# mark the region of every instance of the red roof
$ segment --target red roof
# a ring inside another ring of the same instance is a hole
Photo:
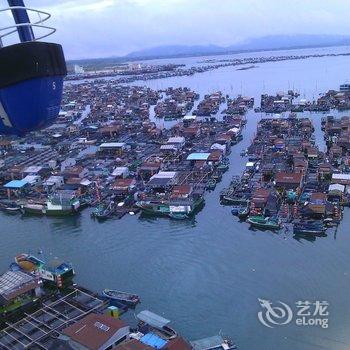
[[[298,173],[287,173],[281,172],[276,174],[276,183],[291,184],[300,184],[302,178],[302,174]]]
[[[146,345],[135,339],[128,341],[119,345],[114,349],[119,350],[153,350],[155,349],[151,347],[147,345]]]
[[[192,186],[190,185],[177,185],[173,187],[172,194],[175,195],[183,195],[190,194],[192,191]]]
[[[132,178],[127,178],[123,179],[121,178],[116,180],[113,185],[113,188],[127,188],[136,184],[136,180]]]
[[[176,337],[176,338],[170,341],[165,348],[167,350],[191,350],[192,348],[188,342],[186,341],[181,337]]]
[[[109,340],[120,329],[127,326],[123,321],[103,314],[99,314],[91,313],[86,316],[82,319],[70,326],[64,329],[63,333],[68,336],[73,340],[78,343],[92,350],[97,350]]]
[[[222,151],[220,150],[212,150],[210,153],[209,158],[208,156],[208,161],[219,161],[222,157]]]
[[[267,202],[270,192],[269,190],[263,188],[259,188],[255,190],[252,195],[252,200],[255,202],[260,202],[264,203]]]

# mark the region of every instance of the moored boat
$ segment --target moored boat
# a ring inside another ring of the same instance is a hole
[[[238,216],[239,212],[242,208],[242,206],[240,205],[236,205],[232,207],[231,211],[232,215],[237,216]]]
[[[45,214],[49,216],[61,216],[72,215],[78,212],[80,207],[80,202],[79,200],[72,191],[60,191],[60,192],[50,196],[49,197],[46,203]]]
[[[250,212],[249,203],[249,201],[246,206],[242,206],[239,210],[238,213],[238,217],[242,220],[246,219],[248,216]]]
[[[140,301],[140,297],[135,294],[133,294],[116,290],[108,289],[104,289],[102,293],[103,296],[112,300],[115,300],[123,303],[129,306],[135,307]]]
[[[295,223],[293,227],[293,233],[297,235],[309,234],[312,235],[322,235],[325,233],[326,229],[323,223],[319,221],[307,221],[305,222]]]
[[[247,219],[247,222],[253,227],[261,229],[277,230],[280,229],[280,223],[277,221],[273,219],[267,217],[259,216],[252,216]]]
[[[218,336],[214,336],[197,340],[193,341],[190,342],[193,349],[194,350],[230,350],[237,349],[237,347],[229,338],[225,338],[220,335],[216,335]]]
[[[171,212],[170,211],[169,216],[172,219],[179,220],[183,220],[188,219],[188,215],[186,213],[180,212]]]
[[[211,179],[207,182],[206,189],[210,191],[215,189],[216,185],[216,181],[215,179]]]
[[[21,211],[21,207],[15,203],[0,203],[0,210],[1,210],[6,213],[11,214],[16,214]]]
[[[21,206],[21,210],[23,214],[36,215],[44,215],[46,212],[46,206],[43,204],[31,203],[27,203]]]
[[[136,202],[136,206],[141,209],[142,213],[146,215],[155,216],[169,217],[175,219],[185,219],[186,214],[186,218],[191,217],[197,213],[203,206],[205,202],[203,196],[198,197],[185,199],[177,201],[178,200],[159,200],[161,201],[149,200],[150,201],[145,200]]]

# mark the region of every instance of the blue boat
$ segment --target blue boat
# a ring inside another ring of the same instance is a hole
[[[114,290],[108,289],[104,289],[102,293],[103,296],[109,299],[117,301],[131,307],[135,307],[140,301],[140,299],[137,295],[125,292]]]
[[[231,210],[232,215],[237,216],[238,216],[239,213],[243,207],[239,205],[235,205],[237,206],[233,206]]]

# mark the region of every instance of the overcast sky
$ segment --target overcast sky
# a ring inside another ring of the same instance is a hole
[[[102,0],[98,1],[86,0],[26,0],[27,6],[46,10],[52,14],[49,24],[57,28],[57,34],[49,39],[63,44],[67,58],[101,57],[123,55],[135,50],[161,45],[183,44],[188,45],[203,44],[230,45],[254,37],[275,34],[350,34],[350,0]]]

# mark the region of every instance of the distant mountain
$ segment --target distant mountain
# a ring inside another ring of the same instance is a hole
[[[125,56],[129,58],[142,57],[168,57],[182,55],[193,55],[191,54],[198,55],[205,54],[209,52],[221,52],[224,48],[214,45],[195,45],[191,46],[181,45],[167,45],[165,46],[159,46],[145,49],[138,51],[132,52]]]
[[[340,35],[274,35],[270,36],[266,36],[249,40],[241,44],[233,45],[226,49],[241,50],[243,49],[248,50],[257,50],[278,49],[282,48],[305,47],[310,47],[335,46],[350,45],[350,36]]]
[[[316,47],[339,46],[350,45],[350,36],[342,35],[274,35],[251,39],[244,42],[224,47],[213,45],[195,45],[191,46],[181,45],[171,45],[154,47],[132,52],[125,56],[126,59],[141,59],[162,58],[171,57],[194,56],[207,55],[226,54],[235,52],[267,50],[288,49],[299,48]]]

